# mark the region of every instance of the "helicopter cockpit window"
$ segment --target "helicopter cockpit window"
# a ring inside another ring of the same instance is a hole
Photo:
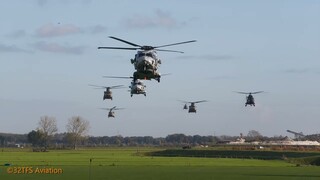
[[[151,57],[153,58],[153,54],[151,53],[147,53],[146,56]]]

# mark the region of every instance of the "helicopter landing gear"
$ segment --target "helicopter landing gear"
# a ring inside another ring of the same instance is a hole
[[[133,95],[134,94],[131,94],[131,98]]]
[[[156,79],[160,84],[160,77],[159,77],[157,78]]]
[[[144,93],[144,96],[146,96],[146,93]]]

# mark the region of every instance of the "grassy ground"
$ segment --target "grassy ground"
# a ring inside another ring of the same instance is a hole
[[[90,149],[73,151],[69,150],[62,150],[46,152],[32,152],[29,150],[22,150],[18,151],[5,149],[2,153],[0,150],[0,179],[28,179],[32,180],[43,179],[57,179],[61,180],[66,179],[93,179],[107,179],[134,180],[149,179],[153,180],[168,179],[182,180],[197,179],[247,179],[279,179],[283,180],[310,179],[320,179],[320,167],[308,166],[297,167],[294,165],[281,160],[266,160],[244,159],[220,158],[205,158],[183,157],[153,157],[139,155],[148,152],[160,149],[142,148],[109,148],[107,149]],[[22,168],[30,167],[34,170],[37,168],[56,168],[64,170],[61,174],[47,174],[33,173],[27,174],[23,173],[19,174],[7,174],[8,168]],[[11,166],[2,166],[7,163],[11,164]]]

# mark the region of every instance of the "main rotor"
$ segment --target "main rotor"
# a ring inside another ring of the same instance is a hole
[[[157,49],[159,48],[171,46],[183,44],[189,43],[196,42],[196,40],[187,41],[175,43],[164,45],[159,46],[155,46],[143,45],[143,46],[127,41],[116,37],[110,36],[108,37],[117,40],[135,47],[136,48],[119,47],[98,47],[98,49],[112,49],[129,50],[139,50],[148,51],[153,50],[169,52],[183,53],[185,52],[179,51],[171,50],[161,49]]]
[[[115,106],[111,108],[99,108],[99,109],[112,111],[115,110],[121,110],[125,108],[118,108]]]
[[[90,84],[88,85],[94,87],[97,89],[105,89],[103,88],[108,89],[119,89],[125,87],[123,85],[109,86],[102,86]]]
[[[237,92],[236,90],[236,93],[243,94],[249,94],[247,95],[254,94],[263,93],[264,91],[248,92]]]
[[[181,102],[188,104],[188,103],[193,104],[205,102],[209,102],[206,100],[196,101],[192,101],[188,102],[190,101],[186,101],[178,100]]]

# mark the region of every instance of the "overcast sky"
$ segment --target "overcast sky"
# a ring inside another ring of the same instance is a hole
[[[0,132],[13,133],[27,133],[36,128],[41,116],[47,115],[57,118],[59,132],[65,132],[66,121],[73,116],[80,116],[91,122],[90,135],[101,136],[121,135],[126,136],[141,136],[148,135],[159,137],[174,133],[183,133],[189,135],[237,135],[253,129],[266,136],[289,135],[287,129],[308,134],[320,133],[320,0],[274,0],[262,1],[246,0],[240,1],[190,0],[186,1],[170,0],[155,1],[107,0],[3,0],[0,7],[0,80],[1,84],[0,103]],[[147,81],[147,97],[140,95],[131,96],[127,89],[113,90],[115,100],[102,100],[103,90],[94,89],[87,84],[94,84],[106,86],[121,85],[129,86],[131,80],[121,79],[104,79],[103,75],[131,76],[135,69],[129,60],[134,57],[135,51],[107,50],[98,50],[97,46],[119,46],[128,47],[130,46],[107,37],[115,36],[140,45],[161,45],[196,39],[196,43],[185,44],[166,48],[186,52],[182,54],[163,52],[157,52],[162,61],[159,73],[172,75],[162,77],[161,82]],[[245,95],[234,93],[234,91],[267,91],[256,95],[256,107],[244,107]],[[197,114],[191,114],[182,109],[184,104],[176,100],[194,101],[206,100],[210,102],[197,104]],[[115,106],[125,108],[116,112],[116,118],[107,118],[107,112],[99,109]]]

